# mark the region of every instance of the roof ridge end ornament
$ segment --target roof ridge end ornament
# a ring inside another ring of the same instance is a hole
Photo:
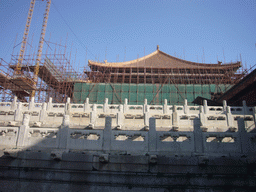
[[[159,45],[157,45],[157,50],[159,50]]]

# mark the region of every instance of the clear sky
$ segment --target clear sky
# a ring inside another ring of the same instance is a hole
[[[129,61],[149,54],[156,50],[156,46],[159,45],[161,50],[167,54],[191,61],[209,63],[217,63],[217,59],[223,62],[228,62],[240,60],[240,54],[244,65],[253,66],[256,62],[256,0],[192,0],[188,1],[182,0],[71,0],[52,0],[45,40],[52,42],[65,44],[67,38],[67,50],[72,53],[72,63],[76,69],[81,69],[87,64],[88,59],[93,60],[102,61],[106,59],[110,62],[123,61]],[[16,35],[18,34],[14,53],[18,53],[24,30],[30,2],[30,0],[0,0],[0,57],[9,62],[15,42]],[[37,0],[34,11],[29,36],[28,52],[32,50],[37,50],[46,2],[45,1]],[[54,50],[54,44],[48,43],[51,49]],[[44,51],[48,45],[44,44]]]

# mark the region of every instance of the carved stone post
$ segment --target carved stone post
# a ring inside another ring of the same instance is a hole
[[[19,133],[17,141],[17,147],[24,147],[25,145],[25,141],[27,141],[28,135],[29,123],[30,119],[30,115],[28,114],[24,114],[22,125],[20,126]]]
[[[128,110],[128,100],[129,99],[125,98],[124,103],[124,112],[125,114]]]
[[[20,102],[19,101],[18,106],[15,112],[14,121],[22,121],[22,103]]]
[[[12,102],[11,106],[11,110],[16,110],[17,108],[17,96],[15,96]]]
[[[144,114],[145,113],[147,109],[147,99],[145,99],[144,102],[143,109]]]
[[[177,107],[175,104],[173,107],[172,120],[172,122],[173,130],[177,131],[178,129],[178,120]]]
[[[185,99],[184,102],[184,114],[188,114],[189,110],[188,109],[187,99]]]
[[[52,110],[52,98],[50,96],[47,106],[47,111],[48,111]]]
[[[124,121],[123,104],[122,106],[120,103],[119,108],[119,112],[117,114],[117,129],[122,129],[122,128]]]
[[[208,111],[207,100],[205,100],[203,101],[204,105],[204,113],[207,114],[208,114]]]
[[[65,115],[70,115],[71,106],[70,102],[70,98],[67,98],[67,100],[65,108]]]
[[[29,110],[33,110],[34,108],[34,97],[32,97],[30,102],[29,103],[29,107],[28,108]]]
[[[168,108],[167,103],[167,99],[164,99],[164,103],[163,112],[165,114],[167,114],[167,110]]]
[[[86,98],[86,102],[84,104],[84,112],[85,112],[90,110],[89,102],[89,98]]]
[[[70,139],[69,131],[70,119],[69,115],[64,115],[63,120],[63,122],[59,131],[58,135],[59,141],[58,139],[59,143],[58,148],[61,149],[67,149],[68,145],[68,139]]]
[[[40,113],[39,121],[41,122],[45,121],[47,114],[47,104],[45,103],[44,102],[41,110]]]
[[[103,112],[106,113],[108,112],[108,98],[105,98],[105,100],[103,108]]]
[[[94,128],[96,123],[97,115],[96,109],[97,109],[95,104],[93,104],[93,108],[91,113],[90,111],[90,121],[89,128],[93,129]]]

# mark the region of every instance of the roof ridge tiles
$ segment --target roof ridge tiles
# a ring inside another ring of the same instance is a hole
[[[105,67],[125,67],[123,68],[131,67],[135,67],[166,68],[195,68],[196,65],[197,69],[199,67],[214,67],[218,68],[229,67],[238,68],[241,66],[241,62],[239,61],[232,63],[233,62],[219,65],[221,64],[219,62],[215,64],[198,63],[196,62],[189,61],[172,56],[158,49],[157,50],[147,55],[140,58],[129,61],[121,62],[109,62],[103,61],[105,62],[99,62],[90,60],[88,61],[88,65],[95,65]]]

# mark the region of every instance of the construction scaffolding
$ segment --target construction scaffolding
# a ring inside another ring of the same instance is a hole
[[[2,58],[0,61],[0,83],[1,89],[0,96],[1,101],[11,100],[15,95],[20,101],[27,102],[30,98],[34,97],[36,102],[46,102],[51,96],[54,102],[66,102],[68,97],[72,98],[73,94],[73,86],[76,81],[81,81],[81,75],[75,72],[70,63],[70,58],[66,58],[66,45],[64,46],[55,44],[55,48],[54,53],[49,53],[48,55],[49,41],[47,44],[46,54],[43,54],[43,45],[45,41],[45,37],[51,2],[51,0],[47,0],[45,12],[44,12],[40,38],[38,48],[36,51],[37,53],[35,59],[35,53],[31,55],[31,49],[29,54],[26,55],[27,52],[28,36],[36,0],[31,0],[26,23],[20,50],[18,55],[12,54],[10,63],[5,62]],[[15,45],[12,52],[14,52]],[[59,49],[57,50],[57,45]]]
[[[73,95],[74,84],[77,82],[83,82],[84,76],[86,76],[82,73],[79,73],[74,70],[70,61],[71,53],[66,53],[66,44],[64,47],[60,44],[55,43],[55,49],[51,48],[51,52],[49,52],[49,46],[50,42],[48,42],[48,47],[40,60],[38,67],[39,67],[36,84],[34,80],[36,67],[35,63],[39,61],[35,58],[37,58],[35,53],[31,53],[31,49],[29,54],[23,56],[22,63],[19,64],[19,73],[16,72],[17,66],[19,62],[19,55],[11,54],[11,61],[7,63],[6,61],[0,58],[0,101],[11,101],[15,95],[19,101],[25,102],[29,101],[31,97],[34,97],[36,102],[43,102],[48,101],[51,96],[54,102],[66,102],[68,97],[72,99]],[[36,93],[33,96],[33,90]],[[69,54],[69,57],[65,56]],[[15,49],[15,45],[13,49]]]
[[[65,102],[69,96],[72,99],[73,93],[74,82],[82,82],[82,75],[77,73],[72,67],[69,60],[64,54],[58,54],[48,54],[42,55],[42,61],[39,66],[38,78],[36,87],[33,86],[33,77],[35,72],[36,66],[33,64],[37,61],[29,55],[24,55],[24,62],[21,68],[22,79],[15,76],[11,78],[11,82],[15,85],[18,85],[23,91],[16,90],[12,92],[21,100],[27,100],[31,96],[33,89],[35,92],[35,100],[39,102],[46,102],[51,96],[55,102]],[[9,68],[14,70],[16,66],[18,57],[17,55],[12,55],[12,59]],[[27,80],[27,83],[24,82],[25,76]],[[24,91],[28,94],[23,94]],[[9,89],[8,87],[5,88]]]
[[[9,65],[6,61],[1,58],[0,59],[0,91],[1,101],[3,102],[7,102],[12,100],[12,91],[10,90],[19,90],[19,87],[12,84],[10,80],[12,75],[12,71],[9,67]]]
[[[98,103],[102,103],[107,97],[111,104],[121,104],[124,102],[124,98],[129,98],[129,101],[133,104],[143,104],[145,98],[150,104],[163,104],[165,98],[169,104],[183,104],[184,99],[188,99],[190,105],[197,97],[201,97],[212,100],[215,100],[243,78],[244,74],[239,61],[234,63],[224,64],[220,62],[216,64],[208,64],[191,62],[173,57],[159,50],[158,46],[156,51],[144,57],[131,61],[116,63],[110,63],[106,61],[102,62],[89,61],[87,65],[91,68],[85,71],[87,77],[87,83],[76,84],[74,91],[74,101],[76,102],[83,103],[87,96],[92,101]]]
[[[68,96],[75,103],[84,103],[87,97],[94,103],[103,103],[106,98],[113,104],[122,104],[127,97],[131,104],[142,104],[146,98],[150,104],[163,104],[165,99],[167,99],[168,104],[183,104],[185,98],[191,106],[194,100],[199,97],[211,100],[216,100],[233,86],[239,82],[245,75],[240,62],[228,64],[201,64],[195,63],[187,68],[181,65],[170,67],[165,63],[163,65],[163,59],[154,60],[154,66],[149,67],[147,58],[138,59],[129,66],[120,66],[124,63],[119,63],[115,66],[111,63],[106,62],[102,63],[94,62],[89,60],[89,69],[85,70],[83,74],[75,71],[66,55],[66,46],[61,46],[57,52],[57,44],[53,53],[49,53],[43,54],[39,67],[37,84],[35,87],[33,82],[35,70],[36,55],[32,54],[24,55],[22,64],[20,67],[20,74],[14,74],[19,60],[19,55],[12,55],[10,64],[1,59],[0,71],[1,101],[10,101],[15,95],[21,101],[28,101],[35,90],[35,101],[40,102],[48,101],[51,96],[54,102],[66,102]]]

